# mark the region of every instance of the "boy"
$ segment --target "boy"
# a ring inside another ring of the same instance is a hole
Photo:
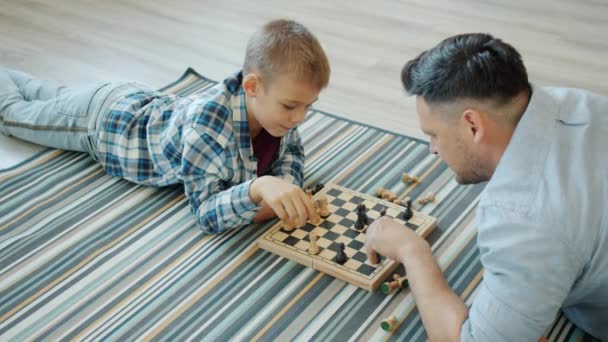
[[[247,46],[243,70],[229,77],[219,84],[201,94],[183,97],[161,93],[136,83],[107,83],[76,90],[53,86],[20,72],[0,69],[0,132],[32,142],[61,149],[87,152],[102,165],[107,174],[124,178],[139,184],[158,186],[182,183],[192,211],[201,229],[208,233],[217,233],[267,219],[276,215],[282,220],[304,225],[307,219],[317,217],[312,205],[302,190],[304,154],[296,126],[302,122],[309,108],[328,83],[330,71],[328,59],[315,36],[299,23],[287,20],[276,20],[268,23],[251,37]]]

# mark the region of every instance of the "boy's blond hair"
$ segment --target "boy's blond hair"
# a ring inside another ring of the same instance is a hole
[[[320,89],[325,88],[329,82],[330,70],[329,61],[318,40],[306,27],[292,20],[280,19],[269,22],[265,25],[251,37],[247,45],[243,69],[245,73],[258,72],[267,86],[277,75],[286,74],[300,81],[306,81]]]

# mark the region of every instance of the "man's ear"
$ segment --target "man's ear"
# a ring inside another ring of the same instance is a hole
[[[257,95],[260,89],[261,85],[261,81],[260,76],[254,73],[250,73],[246,75],[245,75],[242,82],[242,85],[245,92],[248,97],[255,98]]]
[[[466,108],[462,114],[462,118],[464,121],[466,132],[472,138],[473,142],[478,143],[484,139],[488,129],[487,124],[487,115],[479,110],[472,108]]]

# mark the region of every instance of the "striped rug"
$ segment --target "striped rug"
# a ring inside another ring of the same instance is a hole
[[[426,336],[410,291],[406,289],[387,295],[365,291],[257,248],[254,241],[272,224],[254,225],[215,236],[204,236],[195,226],[181,187],[159,188],[142,187],[107,175],[86,154],[47,150],[0,174],[0,340],[240,340],[378,340],[425,341]],[[470,305],[482,277],[473,218],[478,196],[484,185],[458,186],[450,170],[435,156],[428,153],[428,146],[423,142],[345,120],[322,111],[312,110],[300,128],[307,155],[306,185],[330,182],[370,194],[380,185],[401,196],[415,198],[428,191],[437,193],[437,202],[416,209],[439,218],[439,229],[428,239],[451,287]],[[189,69],[182,77],[163,90],[184,95],[205,90],[215,83]],[[550,341],[590,339],[560,316],[546,333]],[[391,334],[380,329],[380,322],[391,315],[398,317],[398,326]],[[404,171],[422,178],[419,186],[408,186],[399,180]]]

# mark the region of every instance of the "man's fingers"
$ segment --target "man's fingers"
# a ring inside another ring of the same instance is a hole
[[[373,264],[377,264],[379,261],[378,255],[377,252],[370,248],[366,248],[365,250],[367,255],[368,260]]]

